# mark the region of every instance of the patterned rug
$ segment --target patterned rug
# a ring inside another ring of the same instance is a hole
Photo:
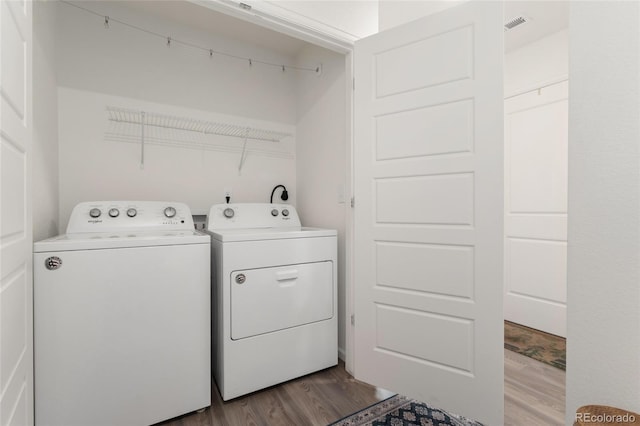
[[[507,321],[505,321],[504,338],[504,348],[516,352],[560,369],[566,370],[566,339],[537,330]]]
[[[348,416],[335,422],[328,426],[384,426],[482,426],[482,424],[448,412],[434,408],[426,404],[408,398],[400,395],[396,395],[389,398]]]

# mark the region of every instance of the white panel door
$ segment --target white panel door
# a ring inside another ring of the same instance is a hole
[[[538,91],[509,98],[505,102],[505,290],[504,308],[505,319],[557,335],[566,337],[567,225],[568,123],[568,82],[564,81]]]
[[[356,90],[355,95],[355,361],[354,370],[356,378],[489,424],[503,424],[503,244],[503,47],[502,6],[500,2],[471,2],[356,42],[355,55]]]
[[[32,1],[2,0],[0,4],[0,425],[33,425],[33,357],[32,306],[32,232],[30,188],[31,104],[31,77]]]

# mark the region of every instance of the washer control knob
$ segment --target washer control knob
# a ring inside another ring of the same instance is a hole
[[[272,209],[271,211],[271,215],[275,217],[278,216],[279,213],[277,209]]]
[[[229,219],[234,217],[235,213],[233,209],[231,208],[226,208],[223,212],[224,216]]]
[[[164,215],[168,218],[172,218],[176,216],[176,209],[172,207],[168,207],[164,209]]]
[[[136,216],[137,214],[137,210],[134,208],[129,208],[126,213],[127,213],[127,216],[132,218]]]
[[[282,211],[282,215],[286,217],[289,216],[289,210],[287,209],[283,209]]]
[[[242,284],[246,281],[246,277],[245,274],[238,274],[235,279],[236,283],[238,284]]]
[[[116,208],[111,208],[108,213],[110,217],[114,218],[118,217],[120,213],[118,209]]]
[[[101,213],[100,209],[96,208],[92,208],[89,213],[90,217],[95,218],[96,218],[100,217]]]

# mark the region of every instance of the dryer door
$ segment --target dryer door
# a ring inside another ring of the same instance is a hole
[[[333,261],[307,263],[266,268],[239,270],[231,273],[231,339],[236,340],[329,319],[334,316],[333,295]]]

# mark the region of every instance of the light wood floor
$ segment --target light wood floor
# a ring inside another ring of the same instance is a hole
[[[227,402],[221,401],[217,388],[213,385],[212,406],[201,413],[194,413],[161,423],[157,426],[323,426],[388,397],[394,393],[379,389],[355,380],[346,372],[342,361],[338,366]],[[505,350],[505,425],[526,426],[544,426],[564,424],[564,372],[555,368],[515,353]]]
[[[539,426],[564,425],[565,407],[565,371],[556,368],[511,351],[505,350],[505,425],[514,426]]]

